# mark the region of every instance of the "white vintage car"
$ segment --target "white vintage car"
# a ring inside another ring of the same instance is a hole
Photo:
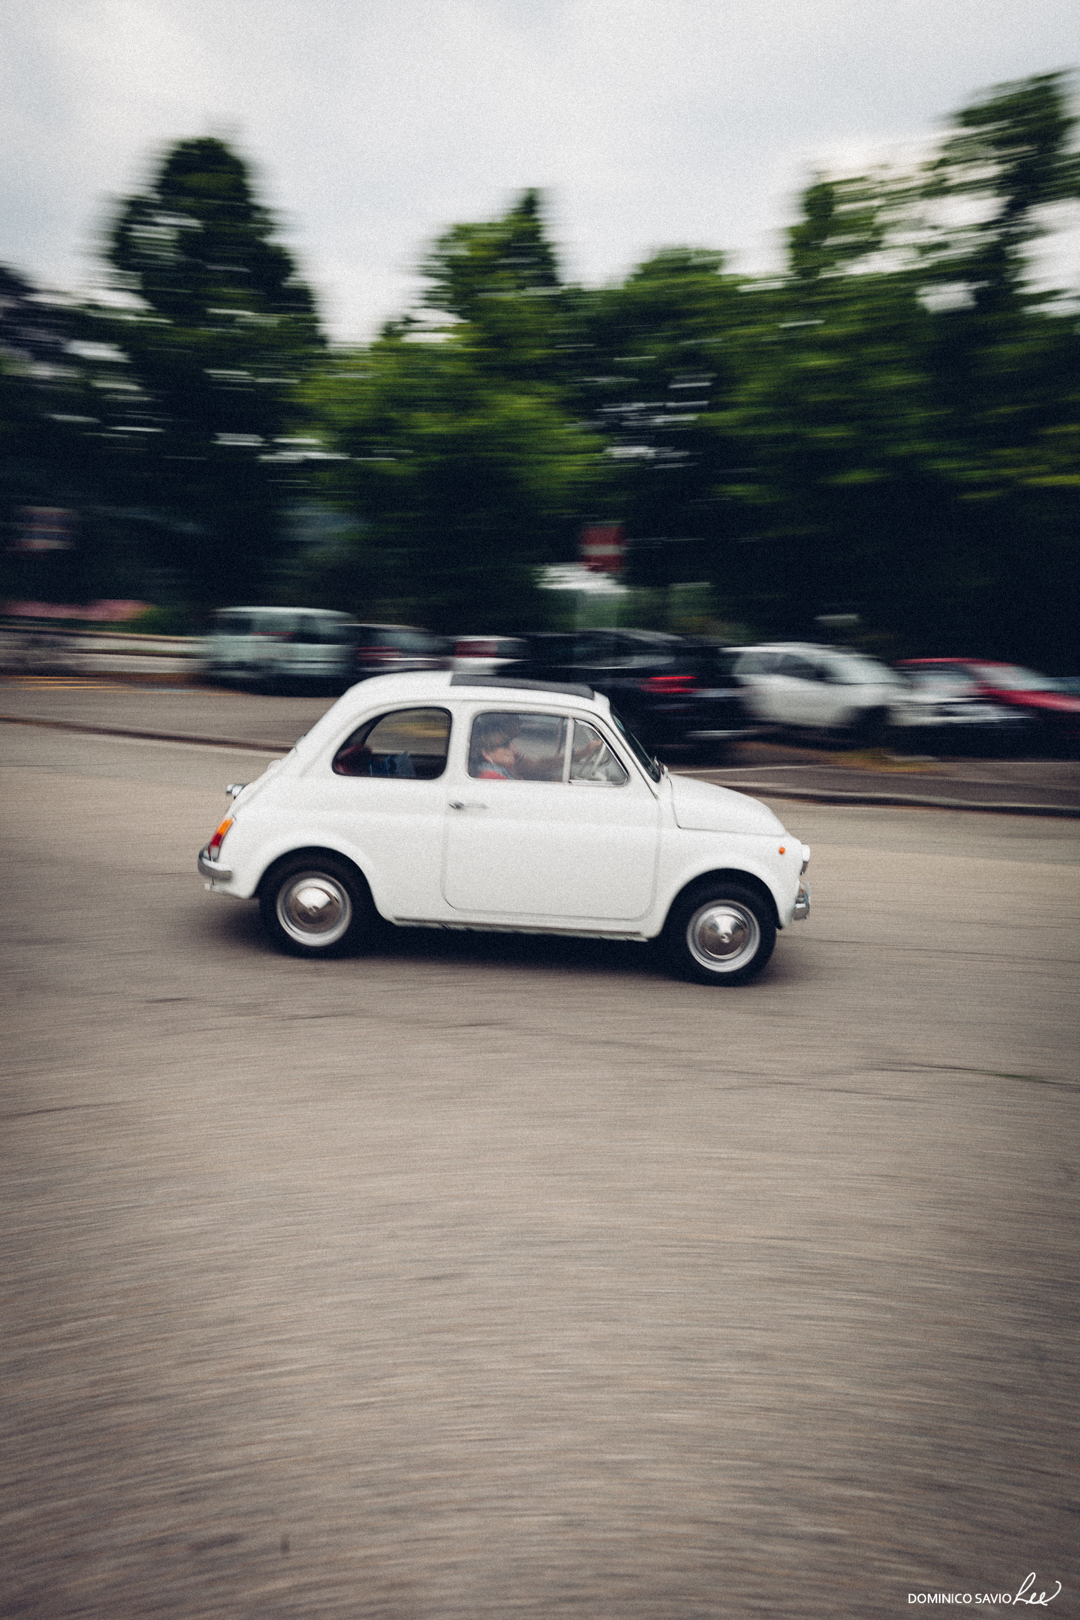
[[[259,902],[265,926],[278,948],[297,955],[331,956],[362,943],[386,921],[398,926],[517,931],[644,941],[660,938],[674,969],[700,983],[734,985],[754,978],[770,959],[777,931],[808,915],[807,848],[789,834],[769,808],[741,793],[670,773],[649,756],[601,697],[588,688],[461,673],[430,672],[373,678],[349,690],[292,749],[253,783],[231,789],[234,804],[197,860],[211,890]]]

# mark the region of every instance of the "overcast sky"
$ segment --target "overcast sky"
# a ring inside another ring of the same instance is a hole
[[[1080,63],[1080,7],[1075,0],[377,0],[0,0],[0,129],[6,161],[0,182],[1,260],[46,286],[82,291],[94,283],[96,240],[116,198],[142,186],[162,149],[176,140],[212,132],[232,142],[254,165],[263,200],[274,210],[337,338],[364,338],[416,296],[415,264],[436,234],[452,222],[493,218],[527,185],[545,189],[551,228],[569,276],[593,285],[617,277],[659,247],[688,243],[724,249],[738,270],[761,271],[778,263],[781,231],[811,170],[915,152],[949,115],[989,85]]]

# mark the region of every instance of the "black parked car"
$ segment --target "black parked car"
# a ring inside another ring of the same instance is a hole
[[[733,658],[726,650],[706,642],[660,632],[628,629],[593,629],[570,633],[537,633],[524,636],[525,650],[521,659],[504,667],[502,675],[585,684],[606,696],[625,722],[650,750],[677,749],[713,763],[725,757],[731,742],[761,734],[765,728],[750,714],[741,685],[732,671]]]
[[[349,685],[376,675],[405,673],[414,671],[449,667],[452,656],[452,643],[417,627],[389,624],[360,623],[354,626],[351,633],[352,645],[349,655],[345,684]]]

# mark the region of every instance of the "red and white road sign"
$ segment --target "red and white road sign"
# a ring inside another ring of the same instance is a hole
[[[582,527],[579,543],[579,556],[583,567],[594,572],[618,573],[622,570],[624,555],[623,528],[621,524],[595,524]]]

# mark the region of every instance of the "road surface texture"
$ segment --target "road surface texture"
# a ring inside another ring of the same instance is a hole
[[[645,946],[403,932],[371,957],[312,964],[274,956],[262,942],[253,908],[203,891],[194,855],[224,810],[223,784],[259,769],[252,753],[1,727],[8,1007],[3,1098],[0,1614],[25,1620],[556,1620],[867,1620],[925,1611],[916,1594],[1017,1594],[1030,1571],[1060,1617],[1080,1614],[1077,1547],[1076,1032],[1080,852],[1075,822],[936,811],[774,804],[791,831],[812,845],[813,915],[784,937],[759,984],[731,992],[674,982]]]

